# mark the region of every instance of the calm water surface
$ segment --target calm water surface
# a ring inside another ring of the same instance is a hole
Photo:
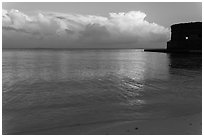
[[[3,81],[3,134],[25,134],[34,133],[40,130],[50,130],[65,127],[70,127],[82,125],[89,125],[93,124],[134,120],[138,120],[159,119],[163,118],[187,115],[201,112],[202,100],[202,60],[201,55],[187,55],[144,52],[141,50],[3,50],[2,61]]]

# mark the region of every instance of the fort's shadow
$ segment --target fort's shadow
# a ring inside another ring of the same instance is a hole
[[[186,69],[191,70],[197,70],[201,69],[202,71],[202,54],[189,54],[191,53],[187,54],[175,53],[171,53],[167,55],[169,55],[169,64],[170,68]]]

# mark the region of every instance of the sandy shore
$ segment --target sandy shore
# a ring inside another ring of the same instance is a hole
[[[156,120],[149,120],[133,121],[115,122],[103,124],[102,124],[80,125],[71,127],[64,127],[45,130],[36,131],[32,132],[17,133],[17,134],[42,135],[160,135],[201,135],[202,133],[202,115],[203,114],[199,113],[197,114],[184,116],[180,117],[176,117],[164,119]]]
[[[146,121],[148,120],[143,121],[125,122],[115,125],[108,126],[94,130],[88,133],[89,134],[101,135],[105,134],[114,135],[135,135],[139,134],[144,135],[158,135],[156,134],[165,135],[201,135],[202,133],[202,114],[200,113],[198,114],[185,116],[172,118],[165,119],[159,120],[152,120]]]

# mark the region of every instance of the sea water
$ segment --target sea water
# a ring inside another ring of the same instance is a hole
[[[202,100],[202,59],[201,55],[191,54],[173,54],[150,52],[145,52],[142,50],[129,50],[125,49],[111,50],[87,50],[75,50],[55,49],[51,50],[35,49],[11,49],[9,50],[3,49],[2,58],[2,92],[2,110],[3,134],[34,134],[39,131],[50,130],[66,127],[76,127],[82,125],[87,126],[94,124],[128,121],[156,119],[189,115],[201,112]]]

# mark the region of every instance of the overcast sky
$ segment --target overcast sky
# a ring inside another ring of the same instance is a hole
[[[170,26],[176,23],[187,22],[202,21],[202,3],[140,3],[136,2],[132,3],[98,3],[100,2],[92,3],[60,3],[27,3],[3,3],[2,19],[3,43],[3,48],[166,48],[166,43],[170,38]]]

